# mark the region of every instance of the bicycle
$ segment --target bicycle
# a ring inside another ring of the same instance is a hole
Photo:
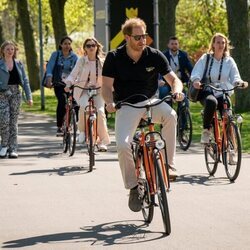
[[[89,159],[89,171],[90,173],[93,169],[94,164],[95,166],[95,148],[97,145],[97,140],[98,136],[97,132],[98,112],[96,107],[95,106],[94,102],[94,98],[97,94],[98,89],[102,88],[100,87],[92,87],[84,88],[86,87],[81,87],[78,85],[73,85],[73,86],[81,89],[87,91],[88,97],[89,95],[88,104],[84,110],[85,138],[85,143],[86,141],[88,151]]]
[[[141,120],[138,126],[139,131],[135,133],[131,147],[133,153],[136,171],[136,175],[138,179],[138,185],[139,193],[142,205],[142,212],[145,222],[149,223],[152,221],[154,213],[154,207],[158,206],[155,202],[155,197],[157,194],[165,231],[168,236],[171,232],[171,225],[166,191],[169,191],[170,187],[169,174],[169,167],[167,163],[166,165],[167,159],[166,144],[160,132],[155,131],[153,122],[152,121],[152,117],[151,108],[161,103],[166,100],[170,100],[173,96],[169,95],[155,103],[138,106],[125,101],[132,97],[130,97],[123,101],[116,104],[116,108],[118,109],[123,106],[129,106],[135,108],[146,108],[146,118]]]
[[[222,157],[222,162],[225,168],[226,174],[229,180],[233,183],[237,178],[240,171],[242,156],[242,145],[240,132],[237,120],[237,115],[232,114],[232,108],[229,107],[228,102],[227,93],[241,87],[238,85],[230,89],[222,89],[210,84],[206,84],[205,87],[209,87],[218,92],[222,92],[223,102],[223,108],[220,120],[217,109],[214,113],[212,124],[212,136],[209,143],[204,145],[204,149],[206,165],[209,174],[212,176],[214,175],[217,169],[218,165]]]
[[[66,111],[62,127],[63,135],[63,141],[62,145],[63,149],[63,153],[67,153],[67,151],[69,152],[69,156],[73,156],[75,151],[76,145],[76,135],[77,129],[75,108],[76,105],[73,102],[73,87],[74,86],[70,87],[70,90],[67,95],[65,93],[66,103],[66,108],[65,106]],[[65,85],[62,81],[60,84],[64,86],[66,86]]]
[[[192,140],[192,119],[191,115],[190,110],[187,104],[187,100],[184,99],[178,106],[177,111],[178,118],[177,121],[177,139],[179,143],[181,149],[185,151],[189,148]]]
[[[188,101],[187,97],[185,97],[183,101],[179,102],[177,108],[177,134],[177,140],[179,144],[181,149],[185,151],[189,149],[192,139],[192,120],[191,113],[189,108]],[[173,104],[172,100],[166,102],[172,107],[174,105]],[[171,94],[171,90],[169,93]],[[185,94],[185,90],[183,93]]]

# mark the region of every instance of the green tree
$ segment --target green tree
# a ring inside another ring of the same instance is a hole
[[[172,36],[176,34],[176,25],[175,27],[176,19],[176,8],[179,1],[180,0],[159,0],[159,20],[160,24],[159,33],[159,47],[162,51],[166,48],[167,42],[170,36]]]
[[[224,0],[183,0],[178,4],[176,12],[177,16],[176,25],[176,33],[180,40],[181,45],[184,50],[187,50],[193,59],[195,62],[201,54],[206,51],[211,38],[214,33],[219,32],[223,33],[227,35],[227,21],[226,10]]]
[[[232,51],[232,55],[234,58],[239,68],[242,78],[250,83],[250,55],[249,40],[250,36],[249,29],[249,8],[247,0],[226,0],[227,11],[229,32],[229,37],[234,48]],[[246,111],[246,110],[250,111],[250,88],[248,87],[247,91],[237,91],[235,100],[236,104],[236,110]]]
[[[56,48],[58,48],[60,41],[63,36],[67,35],[65,20],[64,13],[64,7],[67,0],[49,0],[50,8],[51,10],[52,22],[54,33],[55,40],[56,44]]]
[[[39,76],[39,69],[37,61],[37,56],[35,43],[34,38],[33,29],[29,15],[28,4],[27,0],[21,0],[17,1],[17,8],[18,16],[21,27],[22,34],[24,43],[26,59],[31,87],[33,89],[38,89],[40,85]]]

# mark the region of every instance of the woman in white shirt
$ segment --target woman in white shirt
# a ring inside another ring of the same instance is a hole
[[[202,86],[201,79],[203,78],[203,74],[205,70],[206,61],[208,56],[210,57],[208,63],[207,71],[206,76],[206,82],[220,84],[220,87],[224,89],[230,89],[237,84],[241,84],[242,88],[246,88],[249,84],[247,82],[243,82],[240,75],[236,64],[234,60],[230,55],[230,47],[228,38],[224,35],[220,33],[216,33],[212,38],[209,46],[208,53],[202,55],[195,65],[191,74],[191,80],[195,88],[203,90],[199,94],[198,99],[204,107],[203,132],[201,138],[201,143],[208,143],[211,134],[210,129],[213,116],[216,109],[222,110],[223,106],[222,97],[222,92],[216,92],[209,88],[202,89]]]
[[[104,60],[104,54],[102,50],[102,45],[93,37],[89,37],[84,41],[83,45],[84,55],[80,58],[78,60],[75,66],[65,81],[67,86],[66,88],[73,84],[76,84],[82,87],[102,87],[102,68]],[[101,91],[93,98],[98,111],[98,119],[97,130],[99,138],[98,147],[99,151],[107,151],[107,146],[110,142],[110,139],[108,133],[106,117],[105,112],[104,101],[101,95]],[[84,115],[83,117],[85,107],[88,105],[88,98],[87,91],[76,88],[74,90],[74,97],[76,101],[80,106],[78,128],[80,132],[79,137],[79,142],[83,142],[85,137],[84,134]]]

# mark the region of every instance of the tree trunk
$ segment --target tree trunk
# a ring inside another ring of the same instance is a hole
[[[64,7],[67,0],[49,0],[52,18],[52,22],[54,33],[56,45],[56,49],[57,49],[60,43],[61,38],[67,34],[64,16]]]
[[[248,15],[248,0],[226,0],[226,3],[228,20],[229,38],[233,47],[232,54],[237,64],[243,80],[250,82],[250,57],[249,38]],[[240,90],[236,91],[235,101],[236,103],[236,111],[250,111],[250,89],[249,87],[245,90]]]
[[[0,19],[0,45],[4,42],[4,38],[2,25],[2,21]]]
[[[38,61],[35,44],[33,32],[33,28],[31,24],[30,15],[29,13],[27,0],[18,0],[17,2],[16,0],[17,6],[17,10],[23,38],[25,51],[27,65],[30,84],[32,90],[35,90],[40,88],[39,72]]]
[[[176,8],[179,1],[180,0],[159,0],[159,20],[160,24],[159,33],[159,46],[160,50],[162,50],[166,49],[167,43],[170,36],[174,36],[176,32]]]

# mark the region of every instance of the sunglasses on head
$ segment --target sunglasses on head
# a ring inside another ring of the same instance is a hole
[[[91,48],[91,47],[95,48],[96,46],[96,44],[87,44],[85,45],[87,48]]]
[[[140,38],[146,39],[148,35],[146,32],[145,34],[139,35],[131,35],[131,37],[133,37],[136,41],[140,41],[142,39]]]

